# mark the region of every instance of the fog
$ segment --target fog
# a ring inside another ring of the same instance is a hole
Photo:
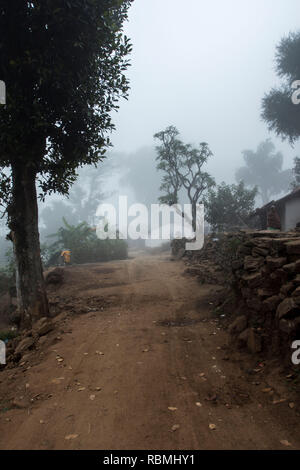
[[[173,124],[180,130],[183,140],[196,144],[203,140],[208,142],[214,154],[208,168],[218,181],[234,182],[234,172],[242,163],[241,151],[245,149],[255,149],[261,140],[271,137],[277,148],[284,153],[284,168],[291,167],[293,158],[299,151],[299,144],[294,149],[268,132],[266,124],[260,120],[261,101],[265,93],[278,83],[274,67],[275,47],[283,36],[299,28],[300,3],[296,0],[215,0],[210,2],[202,0],[136,0],[131,8],[126,30],[133,43],[132,65],[128,72],[131,84],[129,100],[121,103],[120,110],[114,119],[117,129],[112,138],[116,152],[134,152],[140,147],[153,145],[153,134]]]
[[[196,145],[204,141],[208,143],[213,153],[206,168],[219,184],[222,180],[228,184],[235,183],[235,171],[243,165],[242,150],[255,150],[261,141],[271,137],[277,151],[281,151],[284,157],[283,169],[292,168],[294,156],[299,155],[299,143],[293,148],[268,131],[267,126],[261,119],[261,104],[263,96],[280,82],[275,72],[275,58],[276,46],[283,37],[292,31],[297,31],[299,26],[300,6],[299,0],[215,0],[210,2],[202,0],[135,0],[131,8],[125,30],[133,45],[133,51],[130,58],[131,66],[126,73],[130,81],[129,99],[120,101],[120,110],[112,115],[116,128],[111,137],[113,147],[108,154],[109,165],[100,163],[97,170],[88,169],[89,174],[80,172],[81,176],[71,192],[71,200],[90,198],[90,180],[97,181],[100,199],[117,204],[118,195],[128,195],[129,202],[158,203],[161,174],[156,171],[154,134],[173,124],[178,128],[182,140]],[[84,218],[82,205],[76,219],[74,215],[75,206],[65,206],[67,199],[56,195],[46,198],[46,203],[40,203],[40,226],[43,240],[61,225],[63,214],[73,224],[84,219],[92,225],[93,214],[87,212]],[[2,245],[7,232],[2,223]],[[89,206],[96,211],[94,203]]]

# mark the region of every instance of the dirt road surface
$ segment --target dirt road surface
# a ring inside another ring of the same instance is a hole
[[[33,353],[32,363],[5,370],[0,375],[0,399],[19,400],[15,406],[0,413],[0,449],[146,449],[153,450],[216,449],[271,449],[300,448],[299,420],[296,411],[288,406],[289,400],[275,405],[272,398],[264,391],[269,385],[263,381],[260,374],[247,374],[248,363],[228,356],[228,334],[219,327],[212,314],[210,304],[215,295],[216,286],[199,286],[196,280],[183,275],[184,266],[182,261],[171,262],[168,256],[140,256],[125,261],[69,267],[66,278],[66,285],[60,289],[61,293],[81,302],[99,296],[109,302],[103,310],[95,308],[85,315],[70,316],[63,321],[54,339]],[[284,392],[276,390],[280,398]]]

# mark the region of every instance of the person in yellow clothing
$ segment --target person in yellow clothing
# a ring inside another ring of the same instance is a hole
[[[70,265],[71,261],[71,250],[66,249],[62,251],[61,256],[63,259],[64,265],[67,266],[65,265]]]

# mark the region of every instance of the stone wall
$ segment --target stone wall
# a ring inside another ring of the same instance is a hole
[[[253,352],[259,352],[263,350],[273,352],[290,351],[291,341],[295,339],[300,339],[300,233],[296,231],[285,233],[267,231],[253,232],[242,231],[237,233],[223,234],[216,239],[208,238],[202,251],[188,254],[187,262],[190,266],[187,271],[198,276],[199,281],[227,285],[233,291],[237,300],[235,311],[231,313],[236,317],[229,329],[241,346],[245,345]]]
[[[300,338],[300,235],[295,232],[287,233],[257,232],[259,233],[244,234],[242,242],[237,250],[236,258],[232,264],[232,272],[235,283],[234,287],[240,296],[241,301],[244,305],[247,319],[248,334],[255,334],[257,338],[254,348],[258,350],[271,348],[273,350],[285,343],[289,349],[291,343],[288,338]],[[249,340],[246,333],[241,332],[239,337],[240,341]]]

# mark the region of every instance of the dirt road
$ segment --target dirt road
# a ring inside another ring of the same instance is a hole
[[[210,303],[215,294],[215,286],[201,286],[194,280],[183,275],[184,267],[182,262],[171,262],[168,257],[145,256],[125,261],[68,268],[66,285],[62,288],[65,295],[84,301],[102,296],[110,302],[104,310],[91,309],[90,313],[68,318],[50,343],[45,342],[33,355],[32,365],[24,364],[0,373],[0,398],[27,400],[29,404],[0,413],[0,449],[175,449],[273,449],[300,448],[299,420],[294,409],[289,408],[288,401],[277,405],[262,390],[269,386],[259,375],[247,375],[248,363],[228,357],[227,336],[212,316]]]

